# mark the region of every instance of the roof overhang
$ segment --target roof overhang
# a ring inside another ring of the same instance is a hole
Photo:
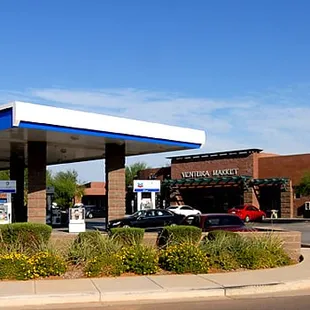
[[[0,169],[5,169],[9,167],[10,156],[12,145],[19,145],[24,148],[25,162],[27,166],[27,141],[43,141],[47,143],[47,165],[99,159],[105,158],[105,147],[107,143],[124,144],[126,156],[139,155],[201,148],[205,142],[206,136],[204,131],[180,127],[116,117],[49,106],[22,102],[13,102],[6,105],[0,106]]]

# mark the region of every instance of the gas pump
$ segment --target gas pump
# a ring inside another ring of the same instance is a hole
[[[0,181],[0,224],[8,224],[12,222],[12,203],[11,194],[17,193],[16,192],[16,181],[8,180],[10,181],[2,181],[4,180]]]
[[[54,203],[53,204],[54,192],[54,187],[47,187],[46,190],[46,224],[54,226],[62,224],[61,223],[61,211],[57,208],[54,207],[58,206]]]
[[[52,225],[52,201],[54,193],[54,189],[51,187],[47,187],[46,190],[46,224],[51,225]]]
[[[155,208],[156,206],[156,193],[160,193],[160,181],[158,180],[134,180],[133,192],[137,193],[137,210],[141,210]]]

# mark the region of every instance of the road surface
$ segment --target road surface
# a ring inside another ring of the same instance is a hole
[[[232,299],[228,298],[222,299],[207,299],[203,300],[201,299],[197,300],[197,299],[185,301],[184,300],[159,302],[159,301],[138,303],[125,303],[116,305],[90,304],[49,306],[45,307],[41,306],[35,307],[13,308],[16,310],[36,309],[53,310],[89,310],[166,310],[242,310],[308,310],[310,307],[310,295],[310,291],[301,291],[299,292],[289,293],[290,297],[283,293],[264,297],[254,298],[254,296],[250,296],[246,298]]]

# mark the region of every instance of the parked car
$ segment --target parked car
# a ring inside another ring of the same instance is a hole
[[[195,209],[190,206],[186,205],[181,205],[177,206],[169,206],[167,209],[170,211],[174,212],[174,213],[186,216],[193,215],[197,215],[201,214],[201,211]]]
[[[266,217],[266,213],[263,211],[252,205],[248,204],[243,204],[245,205],[237,206],[228,210],[228,213],[233,214],[235,214],[240,217],[240,219],[244,220],[245,222],[254,221],[263,221]]]
[[[193,215],[186,217],[183,221],[182,225],[192,225],[201,228],[205,232],[216,230],[223,230],[236,232],[241,231],[253,231],[253,229],[246,227],[243,221],[236,215],[224,213],[220,213],[218,214],[209,214]]]
[[[129,216],[122,218],[109,221],[107,228],[108,230],[112,228],[121,227],[136,227],[148,229],[156,229],[161,228],[165,226],[174,225],[180,224],[183,220],[184,216],[176,214],[168,210],[164,209],[150,209],[148,210],[141,210]]]
[[[94,218],[98,218],[103,217],[105,216],[105,212],[104,208],[100,207],[98,207],[95,205],[84,205],[85,211],[85,217],[90,219]]]

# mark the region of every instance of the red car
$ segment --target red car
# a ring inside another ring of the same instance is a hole
[[[254,221],[263,221],[266,217],[266,213],[263,211],[252,205],[249,204],[246,204],[232,208],[228,210],[228,213],[237,215],[241,219],[245,221],[245,222]]]
[[[207,232],[217,230],[223,230],[236,232],[249,231],[253,231],[254,229],[246,227],[243,221],[237,216],[233,214],[222,213],[220,214],[210,214],[194,215],[188,216],[183,220],[182,225],[190,225],[198,227],[202,229],[202,231]]]

